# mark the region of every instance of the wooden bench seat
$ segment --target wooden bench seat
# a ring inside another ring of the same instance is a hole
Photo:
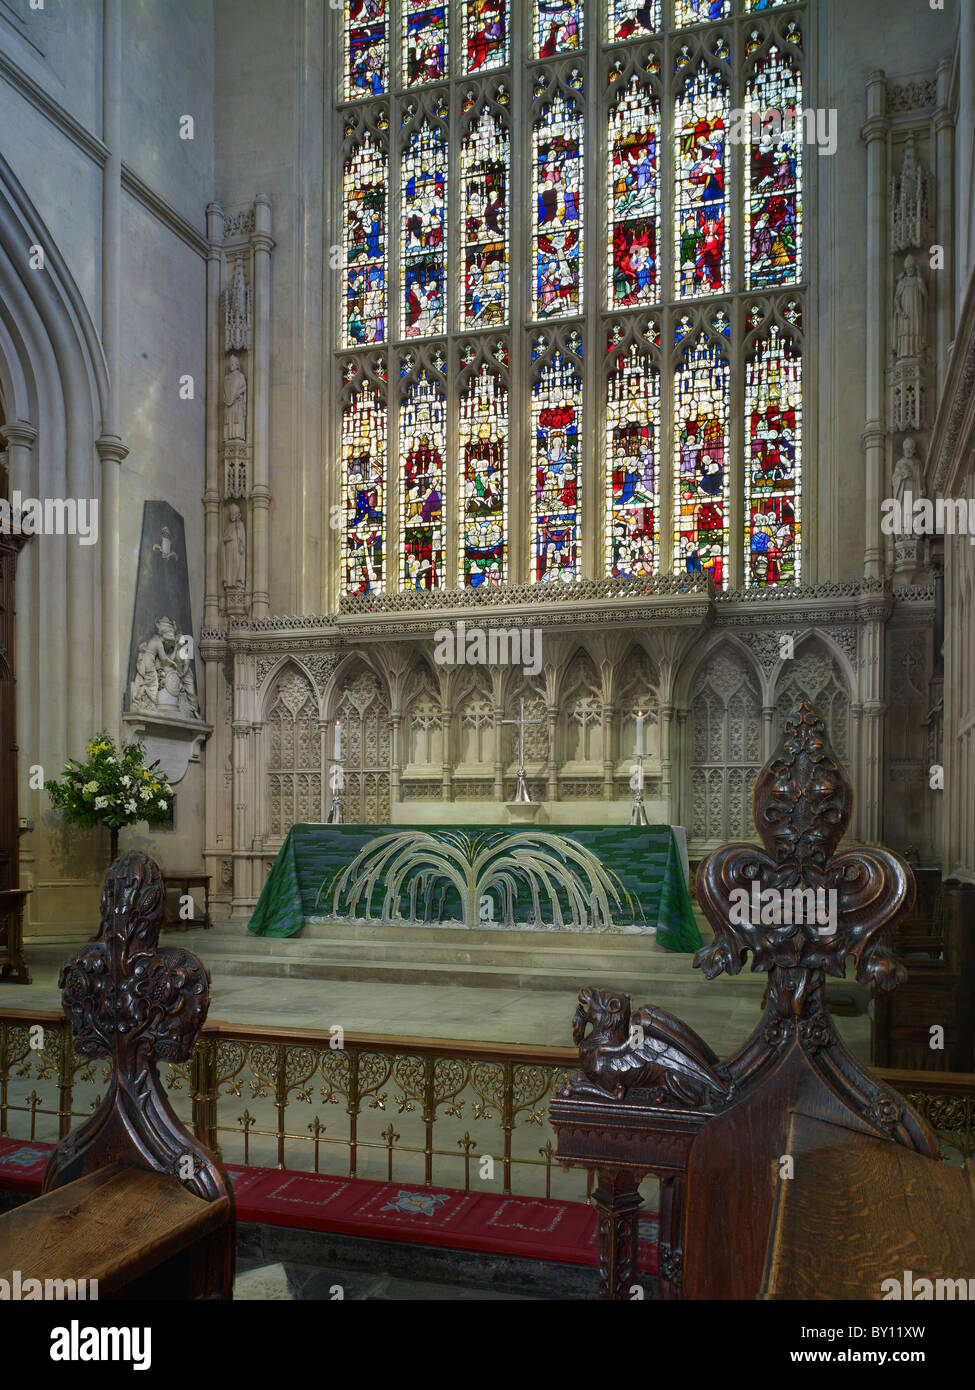
[[[924,1278],[936,1289],[938,1281],[965,1279],[964,1299],[969,1297],[969,1278],[975,1286],[975,1168],[957,1169],[901,1146],[802,1114],[792,1115],[787,1148],[796,1165],[793,1177],[779,1179],[761,1298],[777,1300],[882,1299],[893,1292],[884,1281],[897,1280],[901,1285],[908,1270],[915,1290]]]
[[[2,1278],[52,1280],[98,1281],[98,1298],[231,1298],[234,1271],[235,1209],[230,1179],[215,1155],[179,1122],[158,1079],[157,1058],[176,1064],[189,1060],[209,1005],[209,978],[202,964],[187,951],[157,945],[164,912],[164,886],[158,866],[140,852],[130,852],[111,864],[103,888],[101,937],[76,951],[61,969],[59,982],[76,1052],[90,1058],[109,1057],[112,1069],[109,1091],[93,1114],[57,1144],[44,1171],[43,1196],[0,1218],[0,1263],[8,1267]]]
[[[22,1286],[28,1279],[47,1280],[95,1279],[99,1299],[156,1294],[145,1283],[146,1278],[190,1251],[193,1264],[206,1264],[206,1238],[226,1225],[232,1214],[230,1200],[224,1197],[210,1203],[192,1194],[174,1177],[116,1162],[40,1197],[6,1215],[0,1228],[3,1263],[0,1278],[10,1283],[18,1270]],[[186,1266],[171,1269],[171,1289],[182,1287]]]

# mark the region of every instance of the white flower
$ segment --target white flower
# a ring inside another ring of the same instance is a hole
[[[109,798],[102,796],[95,799],[94,808],[97,810],[104,809],[108,804]]]
[[[124,803],[124,808],[127,814],[133,814],[136,810],[136,803],[134,799],[131,799]]]
[[[151,789],[147,788],[143,788],[140,793],[140,797],[142,801],[147,801],[151,798],[152,794]]]
[[[93,780],[85,784],[82,789],[84,795],[89,796],[98,791],[98,782]]]
[[[160,800],[158,803],[159,808],[162,810],[166,810],[168,807],[168,803],[164,800]]]
[[[111,764],[115,764],[116,760],[116,759],[112,757],[108,757],[106,761]]]
[[[121,780],[121,785],[126,788],[130,787],[131,781],[130,776],[124,776]]]

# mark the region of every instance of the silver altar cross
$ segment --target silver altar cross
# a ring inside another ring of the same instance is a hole
[[[519,764],[514,798],[515,802],[527,803],[531,801],[526,781],[524,761],[524,730],[526,725],[542,724],[543,720],[536,720],[526,719],[524,713],[524,698],[519,699],[519,719],[501,720],[502,725],[518,725],[519,753]]]

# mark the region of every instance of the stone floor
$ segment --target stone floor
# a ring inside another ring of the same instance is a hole
[[[431,984],[245,976],[232,973],[223,957],[209,954],[206,931],[166,934],[163,944],[178,945],[198,953],[212,973],[210,1017],[233,1024],[325,1029],[339,1023],[347,1033],[571,1046],[571,1018],[584,977],[562,989],[504,989],[435,983]],[[692,968],[692,957],[686,957],[688,982],[678,994],[639,992],[633,1003],[651,1002],[676,1014],[704,1037],[720,1056],[726,1056],[743,1042],[760,1015],[761,985],[752,974],[709,981]],[[55,1010],[61,1008],[57,980],[60,967],[73,948],[69,943],[27,946],[32,985],[7,987],[0,996],[3,1008]],[[834,1018],[842,1038],[860,1062],[869,1063],[869,1021],[864,990],[850,982],[829,981],[830,1002],[851,1002],[857,1013]],[[617,983],[627,989],[625,977]]]

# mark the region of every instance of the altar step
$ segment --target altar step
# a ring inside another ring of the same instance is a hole
[[[339,923],[307,924],[300,935],[288,938],[259,937],[248,933],[244,922],[218,922],[209,933],[194,933],[192,949],[220,974],[234,976],[431,984],[509,989],[577,991],[584,984],[623,989],[630,993],[679,998],[699,992],[704,979],[693,966],[693,955],[663,950],[652,936],[629,934],[592,934],[545,931],[492,931]],[[746,973],[736,977],[723,976],[710,985],[761,998],[766,977]]]

